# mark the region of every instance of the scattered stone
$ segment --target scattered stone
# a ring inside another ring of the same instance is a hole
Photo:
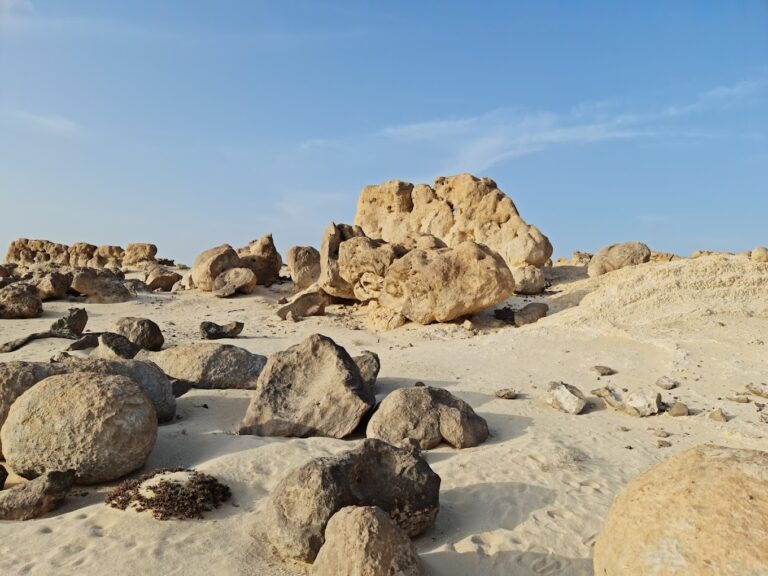
[[[768,385],[764,383],[750,383],[746,385],[746,390],[751,394],[765,398],[768,398]]]
[[[122,279],[110,272],[105,270],[97,270],[93,268],[85,268],[75,272],[72,282],[71,288],[78,293],[87,297],[88,302],[104,304],[119,303],[129,301],[132,297],[130,292],[123,283]]]
[[[521,327],[525,325],[534,323],[547,315],[549,307],[544,303],[529,303],[519,310],[514,312],[514,323],[517,327]]]
[[[104,359],[133,359],[141,349],[141,348],[122,335],[105,331],[98,336],[98,345],[93,353],[96,357]]]
[[[53,337],[77,340],[79,339],[87,323],[88,317],[87,312],[81,308],[70,308],[67,315],[55,321],[47,331],[30,334],[22,338],[8,342],[0,346],[0,353],[5,353],[17,350],[34,340]]]
[[[667,448],[672,446],[671,442],[670,442],[666,440],[658,440],[657,443],[657,447],[660,448]]]
[[[607,406],[615,410],[624,411],[624,404],[619,396],[611,388],[605,387],[601,387],[591,391],[591,394],[603,400]]]
[[[265,536],[281,558],[310,562],[314,560],[325,541],[324,535],[327,523],[334,514],[346,506],[379,506],[410,537],[418,536],[434,524],[439,508],[440,478],[420,456],[375,439],[365,439],[355,448],[335,456],[316,458],[288,473],[272,491],[264,513]]]
[[[381,305],[401,314],[410,320],[422,324],[428,324],[436,321],[445,322],[492,307],[506,300],[512,293],[514,282],[510,271],[503,259],[485,246],[466,241],[453,248],[445,248],[434,250],[413,250],[393,263],[387,270],[384,280],[383,290],[379,299]]]
[[[660,388],[666,390],[670,390],[678,387],[679,383],[673,380],[667,376],[662,376],[656,381],[656,385]]]
[[[311,575],[316,576],[420,576],[424,574],[420,566],[416,552],[410,539],[400,529],[387,513],[376,506],[366,507],[349,506],[341,509],[332,516],[327,524],[324,535],[325,540],[312,566]]]
[[[634,480],[614,499],[596,542],[594,552],[594,574],[604,576],[642,575],[663,574],[667,576],[763,574],[768,563],[768,548],[764,544],[768,520],[768,452],[704,445],[671,457]]]
[[[98,347],[99,341],[99,337],[102,333],[87,333],[82,336],[70,345],[66,350],[71,351],[85,350]]]
[[[421,450],[431,449],[439,445],[443,440],[455,448],[465,448],[477,446],[488,438],[489,433],[486,421],[475,413],[471,406],[444,389],[429,387],[398,388],[383,400],[369,421],[365,435],[370,438],[378,438],[394,445],[399,445],[408,438],[416,440]]]
[[[75,476],[75,470],[69,470],[65,472],[57,471],[50,471],[24,484],[0,491],[0,521],[6,521],[14,520],[21,521],[37,518],[59,507],[72,487]]]
[[[314,286],[298,294],[288,303],[277,310],[277,316],[284,320],[288,319],[288,314],[292,315],[294,320],[310,316],[321,316],[325,314],[325,308],[330,302],[329,296],[320,287]]]
[[[517,390],[513,388],[504,388],[496,391],[495,394],[498,397],[502,399],[516,399],[519,394]]]
[[[212,291],[215,296],[224,298],[233,296],[237,293],[242,294],[250,294],[254,292],[257,286],[257,278],[254,272],[250,268],[240,267],[235,267],[227,270],[218,275],[214,281]]]
[[[359,370],[361,378],[364,384],[372,393],[375,389],[377,378],[381,367],[380,358],[375,352],[365,350],[359,355],[352,358]]]
[[[135,357],[140,360],[148,360],[158,365],[170,378],[192,382],[196,388],[217,389],[251,389],[256,387],[257,378],[266,364],[266,359],[263,355],[254,354],[242,348],[226,344],[212,343],[195,343],[167,348],[158,352],[142,351]]]
[[[200,326],[200,334],[203,339],[212,340],[227,338],[236,338],[242,331],[244,327],[244,323],[240,322],[231,322],[224,325],[219,325],[209,321],[203,321]]]
[[[544,273],[540,268],[530,265],[522,267],[512,267],[511,270],[514,281],[514,291],[516,294],[529,295],[539,294],[544,291],[546,284]]]
[[[720,422],[727,422],[728,419],[727,416],[722,409],[716,408],[709,412],[708,417],[709,419]]]
[[[138,512],[150,511],[155,519],[168,520],[203,519],[205,513],[220,507],[222,503],[230,499],[231,495],[230,488],[219,482],[215,477],[191,469],[175,468],[173,469],[161,469],[137,478],[124,481],[109,493],[105,501],[107,505],[122,510],[132,509]]]
[[[662,438],[666,438],[670,436],[670,434],[664,430],[662,429],[657,429],[653,431],[655,436]]]
[[[164,343],[164,338],[161,330],[155,322],[149,319],[133,317],[124,317],[117,320],[113,327],[113,332],[123,336],[142,349],[153,351],[157,351],[161,349]]]
[[[581,413],[586,406],[586,399],[582,392],[574,386],[561,382],[550,382],[548,388],[548,393],[546,399],[547,403],[554,408],[567,413],[576,415]]]
[[[149,290],[154,291],[170,292],[178,282],[182,279],[182,275],[163,266],[153,266],[148,272],[144,280]]]
[[[661,411],[662,406],[660,393],[650,390],[640,390],[628,393],[624,401],[624,411],[633,416],[642,417],[646,417],[657,414]]]
[[[603,377],[612,375],[616,374],[616,371],[608,366],[596,365],[590,369],[599,376]]]
[[[71,274],[64,274],[52,271],[40,275],[36,275],[26,282],[34,287],[40,299],[44,301],[63,298],[69,289],[73,278]]]
[[[231,268],[242,266],[238,255],[230,245],[225,244],[220,246],[206,250],[197,257],[194,263],[190,274],[190,278],[194,286],[201,290],[209,292],[213,290],[214,281],[221,273]]]
[[[749,403],[750,401],[749,397],[741,395],[735,395],[737,396],[732,396],[726,397],[727,400],[732,402],[739,403]]]
[[[3,453],[10,467],[18,474],[26,478],[34,478],[48,471],[64,468],[76,470],[76,484],[93,484],[114,480],[142,467],[153,448],[157,434],[157,417],[154,407],[140,387],[131,379],[121,376],[98,376],[86,372],[51,376],[33,386],[13,403],[1,431]]]
[[[689,412],[688,406],[681,402],[674,402],[668,409],[667,411],[670,416],[675,417],[688,416]]]
[[[294,246],[287,251],[286,258],[286,262],[290,271],[291,277],[294,283],[300,290],[304,290],[317,282],[320,274],[320,254],[318,250],[313,247]]]
[[[590,277],[594,277],[629,266],[636,265],[650,261],[651,251],[645,244],[638,242],[630,242],[621,244],[615,244],[602,249],[590,259],[587,270]]]
[[[271,356],[259,377],[257,387],[242,424],[239,433],[266,436],[324,436],[343,438],[352,432],[375,403],[373,392],[362,381],[358,367],[346,351],[329,338],[315,333],[303,342]]]
[[[13,283],[0,289],[0,319],[22,319],[35,318],[41,315],[43,310],[43,305],[35,287],[27,284],[19,283]]]

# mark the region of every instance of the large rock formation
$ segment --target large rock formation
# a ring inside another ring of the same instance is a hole
[[[371,438],[378,438],[395,445],[402,445],[409,439],[416,441],[422,450],[434,448],[444,441],[456,448],[475,447],[487,439],[489,432],[486,421],[475,413],[471,406],[444,389],[429,387],[414,387],[395,390],[384,399],[368,423],[366,435]]]
[[[325,541],[313,564],[311,574],[317,576],[419,576],[423,574],[413,544],[384,511],[375,506],[367,507],[350,506],[342,509],[331,517],[325,531]]]
[[[259,377],[256,389],[240,429],[240,434],[254,434],[264,436],[326,436],[342,438],[351,433],[374,404],[375,398],[371,390],[363,381],[357,365],[346,350],[327,337],[315,333],[303,342],[271,356]]]
[[[678,576],[703,575],[731,576],[762,575],[768,572],[768,452],[703,445],[672,457],[635,479],[615,498],[596,543],[594,554],[594,572],[600,576]]]
[[[8,249],[5,261],[7,263],[16,263],[25,266],[45,263],[65,265],[69,265],[69,258],[68,247],[65,245],[44,240],[39,240],[20,238],[11,243]]]
[[[156,262],[157,249],[156,245],[147,243],[133,243],[127,245],[122,261],[122,265],[126,267],[151,264]]]
[[[156,364],[171,378],[191,382],[198,388],[218,389],[233,388],[246,389],[255,388],[258,377],[268,360],[263,356],[252,353],[242,348],[230,345],[214,343],[195,343],[165,349],[159,352],[140,351],[136,356],[136,360],[148,360]]]
[[[626,242],[628,243],[616,244],[604,248],[594,255],[589,262],[587,270],[590,277],[597,276],[626,267],[648,262],[651,257],[651,252],[647,245],[639,242]]]
[[[4,454],[9,465],[16,473],[27,478],[34,478],[48,471],[75,469],[77,484],[91,484],[115,480],[141,467],[154,446],[157,433],[157,416],[153,406],[136,382],[122,376],[98,376],[86,372],[52,376],[36,384],[15,401],[0,432]]]
[[[220,274],[231,268],[235,268],[240,266],[240,259],[237,253],[230,245],[225,244],[220,246],[206,250],[197,257],[192,267],[191,274],[191,279],[195,287],[204,291],[212,291],[215,279]]]
[[[549,241],[536,227],[526,224],[520,216],[512,200],[501,191],[493,180],[462,174],[456,176],[436,178],[433,188],[424,184],[416,185],[400,181],[390,181],[378,186],[367,186],[361,192],[354,221],[369,237],[411,247],[415,247],[415,239],[422,234],[429,234],[443,241],[449,246],[456,246],[467,240],[486,245],[501,255],[511,268],[528,264],[542,267],[552,255],[552,247]]]
[[[484,246],[465,241],[452,248],[429,250],[415,249],[396,261],[387,269],[379,302],[388,309],[395,311],[415,322],[426,324],[437,321],[444,322],[491,307],[506,300],[513,293],[514,283],[510,270],[500,256]]]
[[[339,245],[338,260],[338,267],[339,275],[346,284],[352,287],[352,292],[356,300],[365,302],[379,297],[383,289],[385,274],[394,261],[404,253],[403,249],[398,250],[396,246],[380,240],[375,240],[361,235],[343,242]]]
[[[389,515],[408,536],[413,537],[425,532],[435,521],[439,508],[440,478],[420,456],[375,439],[366,439],[358,447],[336,456],[317,458],[293,470],[279,482],[272,492],[264,514],[265,536],[282,558],[313,562],[325,540],[324,535],[327,523],[338,511],[347,506],[377,506]]]

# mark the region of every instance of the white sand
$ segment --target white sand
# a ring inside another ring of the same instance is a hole
[[[426,459],[442,479],[441,508],[436,525],[416,542],[422,562],[433,575],[589,575],[593,542],[614,495],[631,479],[671,454],[705,442],[766,450],[768,425],[761,422],[754,402],[741,404],[725,400],[750,382],[768,382],[768,265],[715,257],[702,260],[656,264],[615,272],[596,280],[585,279],[582,268],[562,267],[551,270],[555,283],[549,294],[536,298],[512,298],[513,305],[537,299],[551,303],[553,315],[530,327],[481,328],[477,336],[458,324],[410,326],[381,335],[362,330],[363,312],[332,308],[327,316],[294,323],[279,321],[274,315],[276,299],[291,292],[290,284],[258,291],[251,296],[222,301],[206,294],[148,295],[120,305],[88,305],[90,331],[105,330],[120,316],[145,316],[158,322],[166,335],[166,345],[197,341],[200,320],[246,322],[242,338],[230,342],[267,355],[296,343],[315,331],[328,335],[354,354],[369,348],[382,356],[379,397],[418,380],[447,389],[469,402],[488,421],[493,437],[477,448],[460,450],[444,447],[427,452]],[[234,499],[201,521],[157,521],[149,514],[114,510],[102,504],[107,487],[76,487],[65,507],[40,520],[0,523],[0,574],[237,574],[270,575],[296,572],[296,567],[269,566],[251,535],[260,529],[259,509],[285,471],[310,459],[346,449],[356,440],[244,438],[231,434],[247,408],[250,392],[196,390],[179,399],[179,421],[161,427],[157,445],[145,468],[189,466],[213,475],[231,487]],[[639,419],[597,407],[577,417],[555,411],[541,402],[548,382],[560,379],[588,391],[606,383],[631,390],[649,387],[663,374],[681,381],[682,387],[662,394],[665,401],[677,396],[698,414],[677,419],[666,415]],[[43,319],[0,322],[0,341],[46,328],[73,303],[47,302]],[[65,340],[39,340],[1,359],[46,360],[69,344]],[[496,399],[495,389],[514,386],[524,395],[516,400]],[[733,418],[725,423],[708,420],[706,411],[718,406]],[[599,379],[589,368],[596,364],[609,365],[619,373]],[[669,431],[672,448],[657,448],[656,428]],[[492,324],[490,314],[483,314],[475,325]]]

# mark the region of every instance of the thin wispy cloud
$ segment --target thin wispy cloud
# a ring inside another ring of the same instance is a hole
[[[82,128],[78,122],[64,116],[53,114],[42,114],[32,113],[21,110],[4,110],[0,112],[0,118],[19,127],[53,135],[66,136],[72,136],[80,132]]]

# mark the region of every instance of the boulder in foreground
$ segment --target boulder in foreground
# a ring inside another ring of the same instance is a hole
[[[240,434],[252,434],[264,436],[326,436],[342,438],[351,433],[374,404],[376,398],[361,377],[358,367],[346,350],[327,337],[315,333],[303,342],[271,356],[259,377],[256,389],[240,429]]]
[[[440,479],[422,457],[375,439],[366,439],[354,449],[335,456],[316,458],[290,472],[276,485],[265,507],[265,536],[281,558],[310,562],[314,560],[325,540],[324,535],[327,523],[333,515],[346,506],[376,506],[386,512],[409,537],[415,537],[427,530],[435,521],[439,508]]]
[[[312,567],[311,575],[318,576],[420,576],[424,573],[419,564],[418,557],[410,540],[383,510],[375,506],[365,507],[351,506],[343,508],[331,517],[325,531],[325,541]]]
[[[429,387],[414,387],[395,390],[384,399],[368,423],[366,435],[373,438],[378,438],[394,445],[401,445],[408,439],[416,440],[421,450],[434,448],[444,441],[456,448],[464,448],[477,446],[488,438],[489,432],[486,421],[475,413],[471,406],[444,389]]]
[[[136,382],[122,376],[95,376],[89,372],[51,376],[32,387],[13,403],[0,433],[4,454],[9,465],[15,472],[26,478],[34,478],[48,471],[71,469],[76,470],[76,484],[93,484],[115,480],[141,467],[153,449],[157,433],[157,416],[153,406]]]
[[[595,545],[594,572],[600,576],[679,576],[704,575],[731,576],[762,575],[768,572],[768,452],[704,445],[671,457],[634,480],[614,500]]]

